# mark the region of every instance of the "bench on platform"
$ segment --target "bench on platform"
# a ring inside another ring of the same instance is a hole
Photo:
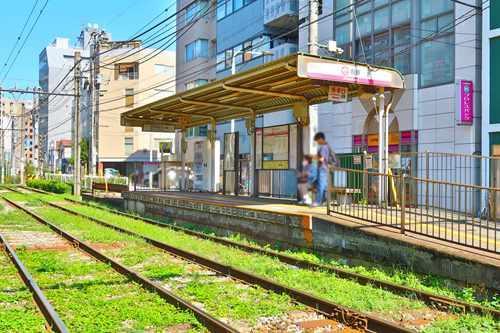
[[[351,204],[353,201],[353,195],[358,194],[362,194],[361,189],[344,187],[329,187],[329,192],[332,193],[336,194],[337,202],[337,203],[342,205]]]
[[[129,191],[129,185],[113,184],[107,183],[109,184],[101,183],[92,183],[92,194],[96,190],[111,192],[121,193]]]

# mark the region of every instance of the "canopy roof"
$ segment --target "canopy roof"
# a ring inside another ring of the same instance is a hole
[[[294,107],[298,105],[311,105],[328,101],[330,85],[347,87],[349,96],[355,96],[363,92],[375,92],[380,88],[387,90],[404,89],[404,81],[402,75],[394,69],[374,66],[331,58],[299,53],[285,57],[228,77],[130,110],[121,114],[121,125],[142,127],[146,131],[170,131],[238,118],[262,114]]]

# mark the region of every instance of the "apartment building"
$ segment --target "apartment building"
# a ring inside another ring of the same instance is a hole
[[[37,148],[35,138],[35,129],[33,115],[33,100],[28,100],[7,98],[3,97],[1,101],[1,105],[3,118],[2,120],[3,128],[4,160],[6,175],[15,176],[19,175],[23,166],[29,164],[37,167]]]
[[[89,24],[82,29],[74,45],[68,38],[58,37],[50,44],[42,50],[39,56],[39,85],[44,92],[74,93],[74,82],[72,73],[67,74],[74,66],[75,62],[74,57],[76,52],[80,52],[81,58],[81,67],[84,75],[88,76],[91,36],[96,33],[102,33],[111,38],[109,34],[104,32],[95,24]],[[74,98],[70,96],[41,96],[39,105],[39,128],[41,156],[43,160],[44,168],[54,173],[60,166],[60,162],[57,162],[57,142],[63,140],[72,140],[73,125],[72,120],[72,115],[74,108]],[[84,110],[85,103],[81,103]]]
[[[500,96],[497,92],[496,88],[500,88],[500,62],[497,60],[500,59],[500,4],[497,0],[483,3],[483,28],[482,32],[483,38],[482,43],[482,87],[483,91],[482,98],[482,109],[484,110],[482,120],[482,151],[483,155],[500,157]],[[500,173],[500,163],[496,161],[490,164],[491,169],[490,173],[490,177],[486,177],[483,181],[483,186],[499,187]]]
[[[98,130],[96,130],[98,163],[97,168],[98,174],[119,174],[125,176],[134,175],[139,183],[148,186],[158,182],[159,165],[161,157],[160,144],[167,143],[173,144],[175,134],[160,132],[154,128],[142,130],[134,127],[122,127],[120,123],[120,114],[130,109],[159,99],[175,93],[175,70],[176,58],[174,52],[143,47],[141,41],[129,41],[123,42],[103,39],[100,45],[100,51],[103,55],[99,58],[100,68],[99,78],[100,82],[99,89],[100,93],[98,119]],[[89,133],[90,129],[84,128],[83,133]]]

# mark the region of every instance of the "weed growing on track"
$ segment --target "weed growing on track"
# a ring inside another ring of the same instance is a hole
[[[43,290],[71,331],[86,332],[113,332],[127,330],[149,330],[157,332],[161,332],[172,326],[185,323],[197,324],[195,318],[188,313],[179,311],[158,296],[145,291],[138,285],[131,282],[126,278],[111,271],[109,266],[75,254],[74,251],[66,252],[60,252],[52,251],[20,251],[19,256],[28,267]]]
[[[45,331],[44,327],[45,321],[41,314],[36,307],[31,292],[27,289],[18,275],[15,267],[7,257],[5,253],[0,253],[0,332],[17,332],[21,333],[41,332]]]
[[[199,253],[227,264],[264,276],[271,278],[288,285],[312,292],[320,296],[331,299],[350,307],[365,311],[382,312],[388,312],[403,309],[415,309],[423,307],[422,303],[397,296],[385,291],[367,286],[362,286],[349,280],[341,279],[326,273],[291,268],[274,259],[265,256],[248,254],[242,251],[232,249],[207,241],[200,240],[186,235],[142,223],[135,223],[131,225],[127,218],[114,216],[112,223],[131,230],[168,243],[181,248]],[[51,208],[45,208],[41,214],[49,218],[56,218],[62,222],[61,211]],[[107,237],[106,228],[100,226],[94,234],[99,237]],[[68,223],[75,223],[79,218],[70,215],[64,223],[65,228],[71,227]],[[92,222],[83,222],[91,229],[95,229]],[[113,233],[123,239],[126,235]],[[88,239],[93,239],[93,235],[88,234]],[[346,294],[346,290],[351,291]]]
[[[244,320],[251,324],[255,324],[259,318],[283,315],[289,311],[305,309],[304,307],[293,303],[288,296],[269,293],[262,288],[250,287],[226,278],[214,277],[212,273],[198,266],[177,259],[135,237],[129,236],[63,212],[54,208],[47,207],[39,210],[39,214],[45,217],[68,232],[83,240],[98,244],[103,247],[103,252],[125,265],[134,269],[149,278],[159,281],[180,296],[193,302],[202,303],[205,310],[216,317],[234,320]]]
[[[225,263],[272,279],[298,289],[305,290],[338,303],[360,310],[388,316],[389,315],[396,319],[398,314],[425,307],[422,303],[397,296],[388,292],[368,286],[362,286],[351,281],[338,278],[327,272],[316,272],[300,269],[296,269],[280,262],[276,259],[256,254],[249,254],[245,252],[164,228],[147,224],[133,219],[90,207],[72,204],[67,207],[103,220],[113,224],[180,248],[195,252]],[[473,328],[469,331],[488,332],[489,328],[500,329],[500,324],[489,317],[483,317],[470,315],[458,317],[458,320],[448,319],[435,321],[427,330],[431,332],[460,331],[461,327],[469,325]],[[415,275],[403,275],[407,272],[401,272],[390,277],[409,283],[413,280],[413,285],[423,286],[422,281]],[[379,278],[388,276],[385,272],[377,270],[365,270],[365,274],[369,272],[375,272],[372,276]],[[472,297],[470,291],[464,291],[463,296],[456,292],[450,293],[468,301]],[[448,291],[437,284],[437,288],[443,295]],[[363,268],[358,268],[357,272],[363,272]],[[427,287],[428,291],[436,291],[432,288]],[[426,283],[432,284],[432,279]],[[316,263],[320,260],[316,258]]]
[[[177,309],[155,294],[147,291],[111,269],[108,265],[96,261],[75,250],[60,251],[50,250],[30,250],[23,248],[18,248],[17,253],[56,310],[72,332],[98,332],[137,331],[162,332],[177,325],[191,324],[193,331],[204,331],[192,314]],[[23,213],[15,222],[20,226],[18,230],[29,229],[38,224]],[[0,332],[9,332],[17,330],[2,330],[2,325],[16,325],[16,318],[10,319],[0,311]],[[26,328],[18,332],[30,332],[32,327],[37,327],[36,323],[30,323],[27,316]],[[5,282],[3,270],[0,266],[0,291]],[[47,227],[41,226],[44,231],[51,232]],[[2,219],[0,226],[6,221]]]

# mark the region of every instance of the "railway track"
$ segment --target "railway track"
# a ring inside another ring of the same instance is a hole
[[[332,266],[313,262],[297,258],[284,254],[250,245],[240,243],[224,238],[206,234],[178,226],[163,223],[147,218],[141,217],[131,214],[81,201],[70,199],[64,199],[72,203],[83,205],[103,210],[126,217],[164,228],[182,232],[186,234],[227,246],[236,248],[249,253],[255,253],[264,255],[275,258],[284,263],[301,268],[317,271],[325,271],[346,279],[352,280],[364,285],[370,285],[404,296],[411,296],[427,304],[448,312],[455,312],[470,313],[482,315],[490,315],[496,319],[500,319],[500,311],[476,304],[470,303],[455,299],[384,281],[368,277]],[[90,219],[94,218],[71,210],[64,207],[57,207],[63,209],[70,213]],[[195,223],[195,221],[184,219],[175,219],[190,223]]]
[[[88,243],[81,240],[48,221],[31,210],[26,208],[19,204],[7,198],[3,197],[4,200],[14,207],[28,214],[35,220],[46,226],[73,245],[95,259],[108,265],[118,273],[137,283],[147,290],[154,292],[166,301],[179,309],[185,310],[193,314],[199,322],[212,332],[235,333],[239,331],[207,313],[198,307],[172,293],[168,290],[107,256],[97,249]],[[49,304],[47,300],[45,299],[45,304]]]
[[[395,323],[387,321],[379,317],[372,315],[367,315],[301,291],[286,286],[267,279],[218,262],[191,252],[183,250],[155,240],[134,232],[115,226],[104,221],[77,213],[66,208],[49,202],[44,203],[69,214],[78,215],[101,226],[106,227],[121,233],[141,239],[153,246],[179,258],[189,261],[210,269],[218,274],[242,281],[247,284],[258,286],[271,292],[288,295],[295,301],[303,304],[325,315],[325,317],[361,331],[374,332],[411,332],[411,330],[405,328]],[[33,217],[40,221],[45,219],[32,211],[18,205],[17,207],[25,211]],[[64,232],[59,229],[58,233]],[[45,220],[44,223],[50,223]]]
[[[59,333],[67,333],[68,329],[46,297],[40,288],[18,256],[13,248],[7,241],[5,237],[0,232],[0,245],[5,252],[6,256],[10,259],[12,263],[16,268],[17,272],[25,285],[30,291],[35,302],[40,312],[41,312],[47,323],[47,330]]]

